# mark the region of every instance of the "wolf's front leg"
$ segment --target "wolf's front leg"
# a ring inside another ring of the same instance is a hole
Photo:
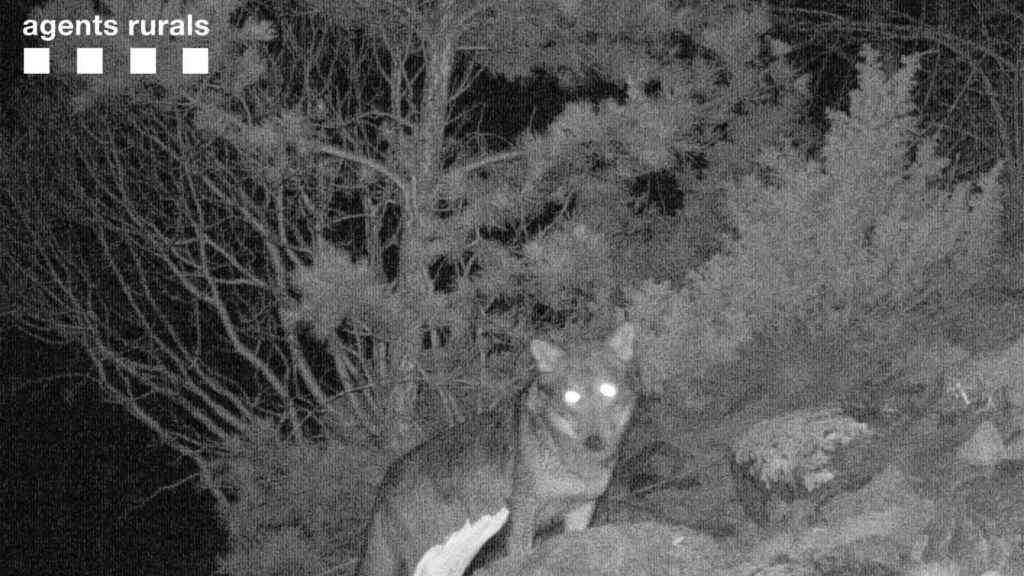
[[[507,556],[521,560],[527,556],[532,548],[538,509],[538,504],[535,498],[528,496],[518,496],[513,494],[509,504],[510,510],[509,519],[510,525],[506,547]]]

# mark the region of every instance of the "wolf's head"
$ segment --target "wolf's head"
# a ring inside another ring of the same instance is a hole
[[[633,411],[636,401],[631,369],[634,353],[635,329],[631,323],[624,323],[605,342],[572,344],[565,349],[543,340],[535,339],[531,342],[530,350],[540,374],[540,379],[528,398],[527,406],[532,416],[542,421],[559,448],[570,451],[589,460],[605,461],[612,458]]]

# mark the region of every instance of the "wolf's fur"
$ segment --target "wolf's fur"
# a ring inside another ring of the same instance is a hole
[[[463,524],[506,506],[510,509],[506,548],[510,555],[521,557],[530,551],[537,529],[562,520],[568,530],[581,530],[589,524],[597,498],[605,491],[616,457],[618,445],[636,404],[630,369],[633,354],[634,328],[624,323],[606,342],[582,344],[564,350],[543,340],[532,340],[530,349],[541,377],[510,403],[444,431],[391,464],[378,491],[359,575],[366,576],[406,576],[430,547],[440,543]]]

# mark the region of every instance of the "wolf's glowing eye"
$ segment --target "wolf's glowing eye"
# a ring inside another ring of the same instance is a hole
[[[564,394],[563,398],[567,404],[573,405],[577,403],[582,397],[580,393],[574,390],[567,390]]]
[[[617,391],[617,386],[611,383],[606,382],[599,385],[599,392],[604,396],[610,398],[616,397]]]

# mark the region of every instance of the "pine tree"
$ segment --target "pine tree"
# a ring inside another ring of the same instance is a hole
[[[854,330],[865,332],[861,338],[883,340],[947,307],[982,278],[982,271],[993,260],[998,244],[1000,210],[997,166],[975,181],[948,182],[944,172],[949,161],[936,155],[934,139],[920,135],[910,94],[918,60],[910,57],[891,78],[885,75],[874,51],[866,49],[859,69],[859,88],[850,95],[850,111],[832,111],[820,158],[809,157],[796,147],[772,147],[760,155],[757,169],[728,187],[728,205],[738,236],[705,266],[691,274],[687,285],[677,291],[649,284],[634,297],[636,312],[649,320],[653,333],[651,378],[675,382],[693,373],[693,367],[707,367],[730,356],[737,346],[755,334],[787,335],[799,330],[813,335]]]

